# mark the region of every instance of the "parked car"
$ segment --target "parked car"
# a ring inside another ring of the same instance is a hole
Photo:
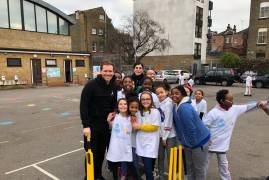
[[[256,78],[252,81],[253,87],[260,88],[264,87],[269,86],[269,74],[265,74],[267,75],[258,75],[254,77]]]
[[[215,70],[210,70],[203,75],[201,76],[195,77],[194,81],[196,85],[197,84],[203,84],[210,83],[221,84],[223,86],[230,86],[235,82],[235,78],[234,71],[231,69],[213,69]]]
[[[170,83],[178,83],[178,79],[177,72],[172,70],[162,70],[158,72],[157,71],[156,77],[156,81],[158,81]]]
[[[174,70],[172,71],[176,71],[178,77],[180,73],[183,72],[183,75],[184,79],[189,79],[192,74],[189,72],[185,70]]]

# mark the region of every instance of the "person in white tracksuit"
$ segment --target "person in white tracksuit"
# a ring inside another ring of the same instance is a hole
[[[246,88],[244,96],[252,96],[252,80],[253,80],[251,76],[249,74],[246,79]]]

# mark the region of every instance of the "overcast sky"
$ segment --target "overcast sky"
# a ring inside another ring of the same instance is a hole
[[[119,27],[123,22],[124,17],[131,15],[133,10],[132,8],[133,0],[69,0],[65,1],[61,0],[43,0],[56,7],[64,12],[68,14],[72,13],[76,10],[83,10],[97,7],[102,6],[104,7],[109,17],[112,19],[114,26]],[[233,26],[234,24],[238,26],[238,31],[248,27],[249,22],[250,0],[213,0],[214,4],[214,9],[212,12],[213,25],[212,30],[217,30],[218,32],[222,31],[226,28],[229,23]]]

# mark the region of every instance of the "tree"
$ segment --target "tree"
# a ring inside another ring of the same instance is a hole
[[[255,59],[257,58],[243,58],[245,59],[241,59],[239,64],[239,68],[242,72],[249,71],[253,71],[258,72],[263,74],[264,73],[269,73],[269,60],[267,59],[261,58]]]
[[[220,63],[226,68],[234,68],[238,67],[240,61],[240,57],[236,54],[232,53],[225,53],[221,56]]]
[[[120,30],[115,31],[109,41],[114,52],[117,51],[125,63],[131,64],[135,61],[140,61],[144,57],[150,53],[154,51],[162,52],[170,47],[170,43],[168,39],[164,38],[165,34],[164,28],[161,27],[156,21],[152,20],[146,12],[141,11],[136,13],[131,17],[127,18],[125,23]]]

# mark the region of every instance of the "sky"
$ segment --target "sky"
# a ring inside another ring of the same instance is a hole
[[[72,13],[77,10],[83,10],[103,6],[106,11],[108,15],[112,20],[113,25],[116,27],[120,27],[124,23],[124,19],[132,14],[133,8],[132,9],[133,4],[133,0],[43,0],[68,14]],[[214,4],[214,8],[212,12],[213,25],[211,29],[220,32],[226,29],[227,25],[231,23],[231,26],[236,25],[238,30],[241,30],[248,27],[249,23],[250,5],[250,0],[212,0]]]

